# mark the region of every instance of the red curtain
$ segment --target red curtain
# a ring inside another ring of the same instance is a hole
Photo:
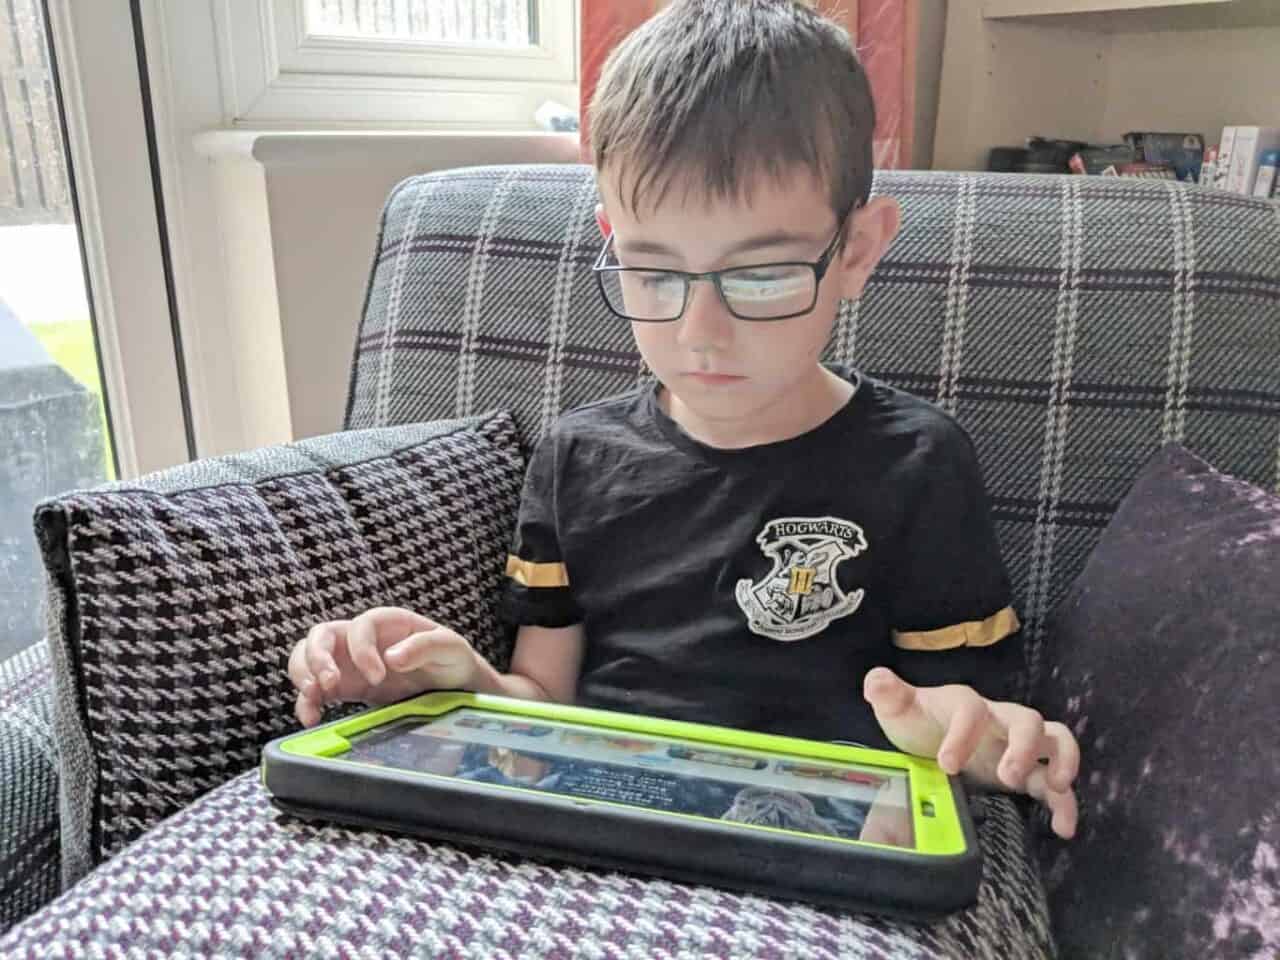
[[[911,166],[915,107],[916,44],[919,33],[917,0],[859,0],[856,40],[861,58],[869,77],[877,108],[877,122],[873,140],[875,167],[883,169],[899,169]]]
[[[580,115],[582,154],[584,161],[590,161],[589,136],[587,121],[587,108],[593,95],[603,63],[614,46],[633,29],[652,15],[661,4],[661,0],[627,0],[623,4],[612,0],[582,0]]]
[[[918,0],[818,0],[818,5],[844,24],[856,42],[877,103],[877,123],[873,138],[876,168],[897,169],[911,165],[915,94],[914,85],[916,39],[918,35]],[[661,7],[665,0],[582,0],[582,76],[580,90],[583,156],[589,160],[589,132],[586,128],[586,108],[594,91],[604,59],[617,42]]]

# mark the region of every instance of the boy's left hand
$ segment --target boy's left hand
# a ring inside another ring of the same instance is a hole
[[[987,700],[970,687],[961,685],[917,687],[907,683],[886,667],[878,667],[867,673],[863,692],[887,738],[903,752],[934,759],[949,774],[962,772],[988,786],[1028,793],[1051,812],[1053,831],[1064,838],[1073,837],[1077,824],[1077,802],[1072,786],[1079,770],[1079,747],[1069,728],[1059,722],[1046,721],[1036,710],[1011,702]]]

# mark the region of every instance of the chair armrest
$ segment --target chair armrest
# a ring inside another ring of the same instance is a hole
[[[47,642],[41,641],[0,664],[0,933],[56,896],[59,891],[59,859],[58,770],[52,723],[52,679]]]

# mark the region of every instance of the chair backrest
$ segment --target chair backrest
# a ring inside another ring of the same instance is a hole
[[[1030,679],[1039,673],[1046,619],[1076,575],[1141,465],[1163,442],[1180,441],[1224,471],[1270,488],[1280,487],[1280,205],[1172,182],[1057,176],[885,172],[875,177],[875,193],[896,197],[904,208],[904,229],[857,303],[845,305],[827,354],[934,401],[957,416],[974,438],[991,494],[999,533],[1026,631]],[[626,326],[602,305],[589,269],[601,242],[592,216],[597,197],[591,169],[572,165],[471,168],[415,177],[397,186],[386,206],[353,367],[346,426],[354,428],[462,415],[493,408],[511,409],[527,443],[568,407],[634,387],[646,374]]]

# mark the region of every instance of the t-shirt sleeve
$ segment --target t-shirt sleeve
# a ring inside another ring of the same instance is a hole
[[[1023,665],[1019,619],[1012,606],[1010,584],[993,525],[990,505],[972,441],[960,427],[949,420],[929,454],[923,481],[908,511],[893,570],[890,603],[895,668],[906,681],[923,687],[955,683],[969,685],[989,699],[1008,700],[1018,695]]]
[[[525,478],[514,536],[508,557],[499,603],[499,615],[504,621],[517,625],[564,627],[580,622],[582,615],[576,604],[559,540],[556,507],[558,501],[559,467],[555,431],[549,431],[535,447]]]

